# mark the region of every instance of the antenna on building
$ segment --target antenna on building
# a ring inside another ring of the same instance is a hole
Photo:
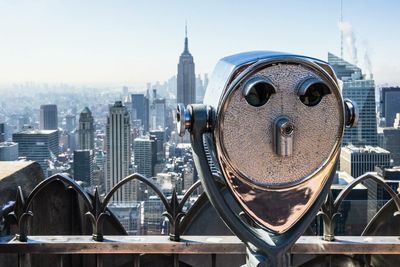
[[[342,27],[343,23],[343,0],[340,0],[340,27],[341,25],[340,30],[341,35],[340,38],[341,39],[340,42],[341,42],[340,47],[340,56],[342,60],[343,58],[343,31]]]
[[[187,38],[187,20],[185,20],[185,38]]]

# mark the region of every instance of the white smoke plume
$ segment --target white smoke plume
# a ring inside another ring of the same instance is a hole
[[[348,52],[353,64],[356,65],[358,64],[357,50],[356,43],[356,37],[352,26],[350,22],[346,22],[342,21],[344,22],[339,22],[339,28],[343,37],[345,47]]]
[[[364,57],[364,66],[365,64],[364,68],[365,72],[367,75],[371,76],[372,72],[372,66],[368,51],[366,49]]]
[[[370,51],[367,40],[366,42],[365,40],[363,43],[365,47],[364,62],[363,62],[364,64],[363,69],[364,67],[364,71],[368,78],[372,78],[372,66],[370,56]]]

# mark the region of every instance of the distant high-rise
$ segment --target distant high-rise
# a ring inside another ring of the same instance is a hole
[[[342,92],[343,98],[349,98],[357,103],[359,110],[359,119],[357,127],[353,128],[346,128],[344,133],[343,142],[344,145],[348,144],[352,144],[356,146],[360,146],[367,145],[378,146],[376,113],[375,94],[375,89],[374,80],[365,78],[362,74],[361,69],[328,52],[328,62],[333,68],[336,74],[337,78],[343,82]]]
[[[134,158],[135,164],[137,167],[137,172],[149,178],[154,176],[154,168],[156,157],[156,151],[157,149],[155,141],[148,138],[136,138],[133,144]]]
[[[107,155],[106,164],[106,191],[109,192],[116,184],[129,175],[131,155],[130,147],[131,143],[130,132],[130,117],[126,108],[121,101],[116,101],[114,105],[110,106],[109,110],[109,114],[107,118],[106,133],[106,157]],[[120,202],[132,201],[137,199],[137,181],[129,183],[116,192],[113,197],[113,201]]]
[[[23,114],[25,115],[19,117],[18,120],[18,131],[19,131],[23,130],[24,126],[29,125],[30,125],[30,119],[28,115],[27,114]]]
[[[153,130],[149,132],[150,136],[154,136],[155,137],[154,139],[156,143],[156,149],[157,157],[157,161],[161,162],[164,158],[164,151],[165,135],[165,131],[161,130]]]
[[[400,113],[400,87],[382,87],[380,93],[380,109],[381,113],[380,115],[385,118],[385,126],[388,127],[392,127],[395,120],[396,114],[396,113]]]
[[[207,74],[204,74],[204,79],[202,79],[200,74],[199,73],[196,79],[196,97],[197,103],[202,103],[204,98],[205,92],[208,82],[208,78]]]
[[[5,127],[5,123],[0,123],[0,142],[4,142],[6,139]]]
[[[85,107],[80,114],[79,121],[79,148],[82,150],[90,149],[94,149],[94,131],[95,133],[94,124],[94,120],[91,112],[89,108]]]
[[[151,130],[164,129],[165,129],[166,113],[166,102],[164,98],[157,98],[153,99],[152,111],[151,120]]]
[[[76,116],[71,114],[67,114],[69,115],[66,115],[65,120],[66,118],[66,128],[65,130],[69,132],[72,132],[76,127]]]
[[[390,164],[390,152],[382,148],[378,147],[367,146],[363,147],[356,147],[352,145],[347,145],[349,146],[342,147],[341,151],[340,160],[340,170],[346,172],[355,178],[356,178],[368,172],[374,171],[376,166],[384,167],[388,167]]]
[[[0,161],[14,161],[18,159],[18,144],[13,142],[0,142]]]
[[[131,102],[132,106],[131,111],[131,120],[141,120],[142,125],[144,125],[145,117],[145,95],[143,94],[131,94]]]
[[[188,46],[188,42],[187,31],[185,27],[185,40],[184,51],[180,56],[178,65],[177,84],[177,103],[183,103],[185,106],[189,104],[196,103],[196,92],[195,88],[196,88],[195,66],[192,55],[190,54]]]
[[[92,184],[93,168],[93,150],[78,150],[74,151],[74,179],[78,181],[81,181],[85,183],[85,186],[90,186],[94,184]]]
[[[397,114],[396,118],[392,127],[383,128],[383,147],[391,153],[391,158],[393,161],[393,165],[396,166],[400,166],[400,113],[397,113]]]
[[[147,90],[144,99],[144,120],[143,124],[144,128],[144,132],[147,133],[149,131],[150,115],[150,99],[149,90]]]
[[[143,126],[144,131],[147,132],[149,129],[149,102],[148,95],[142,94],[131,94],[131,106],[132,104],[131,113],[131,119],[132,121],[136,120],[140,120]]]
[[[57,105],[51,104],[47,104],[49,105],[41,105],[40,108],[40,129],[45,130],[57,130],[58,128],[58,120],[57,109]]]
[[[47,174],[47,168],[49,167],[48,160],[57,157],[59,153],[59,135],[57,130],[26,130],[18,133],[14,133],[12,138],[14,142],[18,143],[18,149],[20,157],[25,157],[29,160],[37,161],[41,166],[46,176]]]

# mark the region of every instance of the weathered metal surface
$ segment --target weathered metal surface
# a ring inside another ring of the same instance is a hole
[[[335,241],[325,241],[320,238],[322,237],[312,236],[302,236],[294,245],[291,250],[291,253],[296,254],[345,254],[349,255],[354,254],[400,254],[400,241],[399,237],[395,236],[340,236],[336,237]]]
[[[9,236],[5,237],[0,237],[0,253],[20,253],[43,254],[140,254],[144,253],[149,254],[245,254],[245,247],[241,241],[235,236],[182,236],[181,242],[172,241],[166,236],[105,236],[103,242],[92,241],[91,236],[30,236],[26,242],[21,242],[12,237]]]
[[[10,236],[6,237],[0,237],[0,253],[19,253],[42,254],[156,254],[244,254],[246,249],[244,244],[235,236],[182,236],[180,242],[170,241],[167,236],[106,236],[103,242],[92,241],[91,236],[30,236],[27,242],[21,242]],[[335,241],[325,241],[317,236],[303,236],[294,244],[289,253],[296,254],[310,254],[314,255],[321,254],[325,255],[330,254],[343,254],[348,255],[363,254],[380,255],[385,254],[389,255],[400,254],[400,238],[393,236],[340,236],[336,237]]]

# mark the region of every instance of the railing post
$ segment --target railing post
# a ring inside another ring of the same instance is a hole
[[[175,267],[179,267],[179,254],[173,254],[174,266]]]
[[[30,254],[24,253],[19,253],[18,256],[18,267],[29,267],[31,266],[30,259]]]
[[[102,254],[96,254],[96,267],[103,267],[103,258]]]
[[[140,255],[138,254],[134,254],[133,257],[133,266],[136,267],[140,267]]]
[[[322,217],[323,223],[323,240],[327,241],[331,241],[335,240],[335,232],[336,220],[337,216],[340,216],[340,213],[338,213],[336,207],[334,206],[334,202],[332,192],[330,191],[326,199],[317,215],[318,218],[318,216]]]

